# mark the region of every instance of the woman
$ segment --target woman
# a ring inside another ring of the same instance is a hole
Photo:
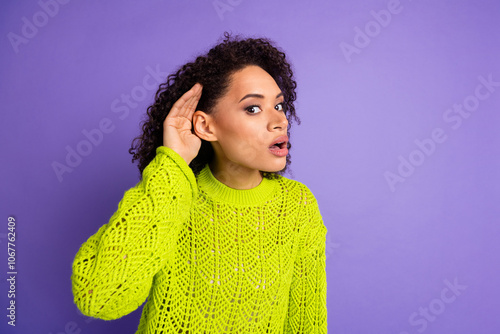
[[[126,191],[110,221],[102,227],[82,245],[74,260],[72,277],[74,301],[85,315],[108,320],[121,317],[135,310],[147,299],[137,333],[242,333],[323,333],[327,331],[325,249],[326,231],[315,198],[305,185],[282,176],[289,163],[289,122],[296,118],[294,105],[296,84],[284,54],[265,39],[234,39],[226,33],[224,41],[181,68],[161,85],[142,125],[142,135],[134,140],[130,151],[138,161],[142,179],[136,186]]]

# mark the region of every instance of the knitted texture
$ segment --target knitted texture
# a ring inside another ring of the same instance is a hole
[[[144,170],[142,180],[134,187],[126,191],[110,221],[102,227],[81,246],[73,261],[72,285],[74,301],[83,314],[107,320],[116,319],[134,311],[147,299],[136,334],[155,333],[327,333],[325,247],[327,229],[323,223],[316,200],[308,188],[301,183],[284,177],[272,180],[264,179],[257,187],[247,190],[238,190],[227,187],[213,176],[208,165],[196,177],[183,159],[174,150],[161,146],[156,151],[156,157]]]

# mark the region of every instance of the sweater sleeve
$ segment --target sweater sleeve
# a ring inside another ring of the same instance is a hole
[[[327,333],[327,311],[326,298],[327,294],[326,265],[325,246],[326,248],[326,236],[327,230],[323,222],[316,200],[310,191],[306,191],[305,197],[306,205],[303,228],[302,228],[298,254],[295,260],[293,276],[289,294],[289,303],[287,316],[284,328],[284,333],[296,334],[299,333]]]
[[[104,225],[81,246],[75,257],[72,267],[72,289],[75,303],[82,313],[88,316],[109,320],[118,318],[130,313],[139,307],[147,298],[155,274],[171,260],[178,233],[182,225],[188,218],[190,208],[197,194],[197,188],[195,176],[185,161],[175,151],[162,146],[157,148],[155,157],[144,170],[142,180],[134,187],[126,191],[115,212],[108,223]]]

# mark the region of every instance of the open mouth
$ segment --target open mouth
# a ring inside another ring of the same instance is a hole
[[[270,146],[270,149],[281,149],[286,148],[286,141],[282,141],[282,142],[275,143],[274,145]]]
[[[281,157],[285,157],[288,153],[288,137],[283,135],[279,137],[274,140],[269,148],[270,152],[276,156]]]

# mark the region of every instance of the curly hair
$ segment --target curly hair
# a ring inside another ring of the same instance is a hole
[[[232,74],[250,65],[259,66],[271,75],[283,93],[284,99],[283,105],[288,122],[287,134],[290,138],[290,129],[293,119],[300,124],[300,120],[296,114],[294,105],[297,84],[293,77],[291,66],[286,59],[285,53],[280,50],[267,38],[251,38],[243,39],[238,36],[233,37],[225,31],[223,41],[215,46],[205,55],[198,56],[194,62],[189,62],[178,69],[176,73],[169,75],[164,83],[160,84],[159,88],[156,93],[154,103],[147,108],[147,113],[141,124],[142,134],[133,139],[129,153],[133,155],[132,162],[139,160],[138,166],[141,176],[146,166],[153,160],[156,154],[156,148],[163,144],[163,123],[174,103],[196,83],[201,83],[203,87],[203,92],[196,108],[210,114],[217,102],[228,90]],[[214,151],[210,143],[202,139],[202,144],[197,156],[188,164],[196,176],[214,157]],[[287,154],[285,168],[277,172],[261,172],[264,178],[273,179],[285,173],[291,161],[290,154]],[[291,148],[290,141],[286,147]]]

